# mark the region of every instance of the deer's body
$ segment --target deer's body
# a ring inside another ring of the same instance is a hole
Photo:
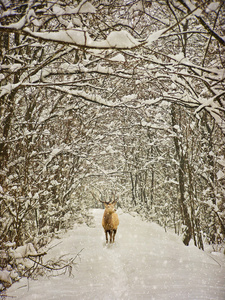
[[[119,223],[119,219],[117,213],[115,212],[116,210],[114,206],[115,204],[115,202],[111,203],[104,203],[105,207],[105,209],[102,221],[102,225],[104,229],[106,238],[106,243],[108,243],[108,233],[110,237],[110,243],[114,242],[115,241],[115,237]]]

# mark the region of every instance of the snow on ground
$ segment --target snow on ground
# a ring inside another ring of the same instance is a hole
[[[162,228],[155,224],[142,221],[138,216],[134,217],[119,210],[120,223],[115,244],[106,246],[104,233],[101,224],[103,210],[97,209],[92,211],[94,215],[94,226],[76,225],[73,230],[65,234],[60,244],[48,251],[48,257],[55,257],[66,253],[75,254],[83,249],[80,255],[81,259],[77,259],[77,265],[73,270],[73,276],[62,275],[57,277],[41,278],[36,281],[23,279],[8,290],[7,295],[20,300],[49,300],[53,299],[60,300],[88,299],[111,300],[127,299],[131,300],[152,299],[165,300],[169,299],[178,300],[216,299],[225,300],[225,264],[221,262],[219,257],[214,258],[193,246],[186,247],[176,235],[164,232]],[[57,244],[59,239],[51,244]]]

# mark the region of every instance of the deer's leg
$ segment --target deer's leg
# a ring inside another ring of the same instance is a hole
[[[107,244],[108,242],[108,232],[109,231],[105,230],[106,242]]]
[[[113,230],[110,230],[110,243],[112,243],[113,237]]]
[[[113,243],[115,241],[115,237],[117,230],[115,228],[113,231]]]

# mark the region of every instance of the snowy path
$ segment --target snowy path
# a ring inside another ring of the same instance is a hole
[[[195,300],[200,299],[225,300],[225,266],[216,258],[220,265],[205,253],[193,246],[185,247],[177,236],[167,233],[156,224],[144,222],[138,217],[134,217],[119,211],[120,224],[114,245],[105,245],[104,234],[101,224],[103,210],[93,210],[95,227],[91,228],[84,225],[77,226],[65,235],[61,244],[49,251],[49,256],[55,257],[65,253],[76,253],[84,248],[81,254],[81,261],[78,260],[78,266],[73,270],[74,277],[63,276],[35,281],[29,281],[29,291],[26,279],[22,280],[11,287],[8,291],[8,295],[20,300],[49,300],[53,299],[60,300],[90,299],[109,300],[127,299],[132,300],[150,299],[165,300],[169,299],[178,300]]]

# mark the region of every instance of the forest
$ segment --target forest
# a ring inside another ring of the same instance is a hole
[[[0,251],[4,252],[8,245],[20,246],[32,242],[37,249],[48,243],[57,232],[71,228],[75,222],[88,222],[88,208],[102,207],[98,199],[108,201],[115,195],[118,200],[118,206],[127,212],[136,212],[145,220],[157,223],[165,229],[172,228],[176,234],[182,235],[183,243],[188,246],[191,239],[198,248],[204,250],[205,244],[212,244],[216,250],[224,250],[225,228],[225,29],[225,1],[181,0],[105,0],[99,1],[51,0],[0,0],[0,7],[0,164]]]

